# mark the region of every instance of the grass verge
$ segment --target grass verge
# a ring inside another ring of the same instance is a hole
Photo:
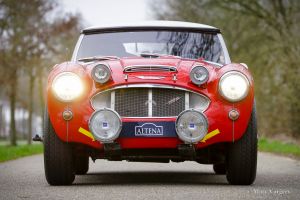
[[[42,143],[39,143],[35,144],[30,145],[25,144],[21,144],[17,146],[1,145],[0,146],[0,162],[11,160],[22,157],[41,153],[43,152],[43,147]],[[291,144],[265,138],[260,138],[258,143],[258,147],[259,151],[270,152],[279,154],[283,155],[292,156],[298,158],[300,158],[300,146],[295,144]]]
[[[260,138],[258,143],[258,147],[259,151],[262,151],[275,153],[283,155],[291,156],[295,157],[300,158],[300,146],[295,144],[286,143],[279,141],[269,139],[265,138]]]
[[[15,159],[18,158],[31,155],[38,154],[43,152],[43,147],[42,143],[40,143],[38,144],[26,145],[24,144],[16,146],[2,145],[0,145],[0,162],[2,162]]]

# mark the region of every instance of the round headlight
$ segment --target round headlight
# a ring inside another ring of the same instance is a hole
[[[92,78],[97,82],[102,84],[107,82],[110,79],[111,75],[111,71],[109,67],[107,65],[103,64],[98,64],[100,65],[97,65],[92,69],[91,74]]]
[[[178,117],[176,121],[176,131],[180,139],[188,143],[195,143],[200,141],[207,133],[208,127],[208,123],[206,117],[201,112],[194,110],[184,110]]]
[[[77,74],[70,72],[64,72],[62,73],[61,73],[55,77],[52,83],[52,89],[54,93],[55,96],[60,100],[65,102],[69,102],[74,100],[79,97],[82,93],[84,88],[83,85],[83,84],[80,78]]]
[[[235,102],[239,101],[243,99],[248,95],[250,83],[245,75],[239,72],[235,71],[231,71],[224,74],[221,78],[219,84],[219,91],[222,96],[226,99],[231,102]]]
[[[122,124],[120,116],[114,111],[109,109],[102,109],[95,111],[92,115],[89,122],[89,128],[92,133],[96,139],[104,143],[106,143],[113,142],[119,135],[121,130]]]
[[[209,76],[209,72],[208,71],[205,67],[201,66],[196,66],[194,67],[193,67],[190,73],[190,78],[194,84],[199,85],[200,85],[208,81]]]

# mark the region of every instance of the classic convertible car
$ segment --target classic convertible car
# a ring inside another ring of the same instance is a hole
[[[257,149],[257,135],[253,80],[246,64],[231,63],[223,38],[219,29],[211,26],[193,23],[166,21],[142,22],[141,23],[87,28],[82,31],[70,62],[65,62],[54,66],[48,78],[47,99],[43,140],[44,144],[44,159],[46,179],[50,185],[71,185],[76,175],[88,173],[89,160],[104,159],[115,161],[125,160],[139,162],[174,162],[193,161],[203,164],[212,164],[216,174],[225,174],[230,184],[250,185],[254,182],[256,175]]]

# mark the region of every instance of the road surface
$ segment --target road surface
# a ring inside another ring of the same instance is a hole
[[[181,200],[198,199],[290,199],[300,199],[300,162],[292,159],[265,153],[259,153],[258,162],[258,171],[257,178],[254,185],[250,186],[232,186],[227,184],[225,176],[214,175],[211,165],[202,165],[192,162],[162,164],[158,163],[141,163],[117,162],[97,160],[95,164],[90,161],[90,170],[88,174],[83,176],[76,176],[75,183],[71,186],[49,186],[46,181],[44,176],[43,159],[42,155],[37,155],[3,163],[0,164],[0,199],[49,199],[53,200],[62,199],[81,199],[85,200],[96,199],[104,199],[108,200],[115,199],[177,199]]]

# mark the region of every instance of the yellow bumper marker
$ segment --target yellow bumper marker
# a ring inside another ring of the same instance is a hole
[[[95,141],[94,137],[93,137],[92,133],[85,129],[81,127],[80,127],[78,131],[84,135],[90,138],[94,141]]]
[[[207,140],[219,134],[220,133],[219,129],[216,129],[212,131],[205,136],[201,141],[202,142],[204,142],[205,144],[206,140]]]

